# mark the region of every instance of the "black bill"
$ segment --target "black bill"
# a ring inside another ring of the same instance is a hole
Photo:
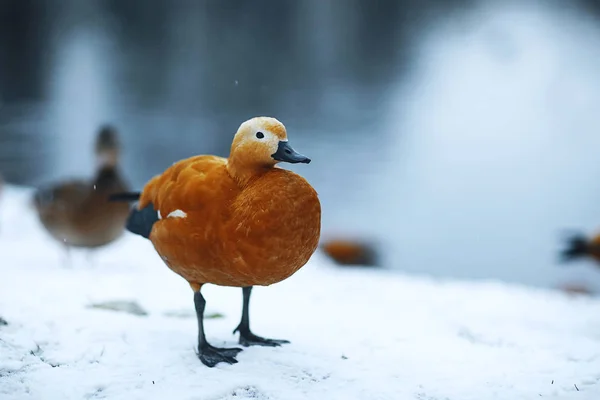
[[[297,152],[291,147],[287,141],[280,141],[278,145],[277,151],[272,155],[273,159],[283,162],[296,163],[305,163],[307,164],[311,162],[311,159]]]

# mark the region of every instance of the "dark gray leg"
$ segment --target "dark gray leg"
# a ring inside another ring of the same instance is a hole
[[[197,316],[199,332],[198,335],[198,356],[202,363],[209,367],[213,367],[219,363],[224,362],[229,364],[233,364],[238,362],[234,357],[243,349],[237,348],[216,348],[209,344],[206,340],[203,323],[203,318],[206,302],[200,291],[194,292],[194,302]]]
[[[268,339],[253,334],[250,329],[249,316],[249,304],[252,287],[243,287],[243,306],[241,322],[233,332],[233,333],[240,332],[239,343],[244,346],[258,345],[265,346],[271,346],[273,347],[282,345],[290,342],[286,340]]]

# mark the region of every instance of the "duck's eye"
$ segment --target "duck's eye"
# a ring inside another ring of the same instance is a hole
[[[256,136],[258,139],[262,139],[264,138],[264,134],[262,132],[258,132],[257,131]]]

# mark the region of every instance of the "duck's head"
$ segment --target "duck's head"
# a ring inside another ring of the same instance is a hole
[[[96,139],[95,152],[96,154],[98,167],[115,167],[117,164],[119,159],[120,147],[118,135],[114,127],[106,125],[101,128]]]
[[[268,117],[255,117],[241,124],[234,138],[231,149],[230,160],[239,166],[250,167],[272,167],[279,162],[300,163],[310,163],[311,159],[295,151],[289,144],[285,127],[281,122],[274,118]]]

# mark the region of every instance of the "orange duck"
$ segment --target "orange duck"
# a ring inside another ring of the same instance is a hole
[[[596,235],[590,239],[582,234],[572,234],[567,240],[566,247],[561,251],[560,256],[562,262],[568,262],[583,258],[591,258],[600,264],[600,235]]]
[[[240,348],[215,348],[206,341],[203,324],[203,316],[206,302],[201,293],[202,286],[207,283],[243,288],[242,320],[234,331],[240,333],[239,344],[244,345],[278,346],[289,341],[263,338],[252,333],[249,321],[249,303],[252,287],[257,285],[266,286],[279,282],[289,277],[305,265],[318,246],[320,234],[321,210],[317,193],[305,179],[294,173],[276,166],[277,162],[309,163],[310,159],[296,152],[288,143],[286,130],[283,124],[274,118],[258,117],[242,123],[234,137],[229,159],[208,155],[195,156],[178,162],[148,182],[141,193],[125,193],[112,197],[113,200],[139,200],[137,208],[133,210],[127,224],[127,229],[150,240],[167,266],[188,281],[194,292],[194,301],[199,327],[198,356],[205,365],[212,367],[221,362],[234,364]]]
[[[339,265],[355,266],[377,266],[379,261],[374,245],[359,240],[338,238],[340,239],[330,239],[322,243],[321,247],[326,254]]]
[[[95,178],[89,181],[79,180],[67,181],[38,190],[35,194],[33,202],[39,218],[42,224],[52,237],[66,246],[67,250],[71,247],[96,248],[110,243],[119,237],[124,232],[125,226],[130,210],[126,204],[117,204],[107,201],[107,197],[111,194],[128,190],[118,170],[119,146],[117,134],[111,126],[104,126],[100,131],[97,137],[95,146],[98,168]]]

